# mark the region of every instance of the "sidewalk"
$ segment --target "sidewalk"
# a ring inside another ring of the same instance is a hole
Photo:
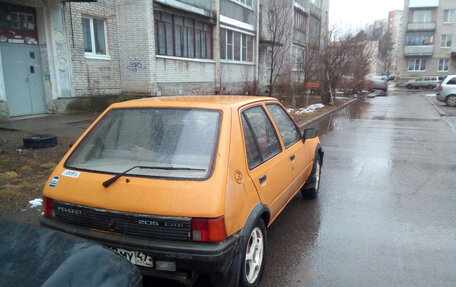
[[[75,139],[79,137],[96,118],[99,114],[89,113],[76,114],[52,114],[19,118],[7,121],[0,121],[0,129],[26,132],[32,134],[51,134],[55,135],[59,138],[70,138]]]

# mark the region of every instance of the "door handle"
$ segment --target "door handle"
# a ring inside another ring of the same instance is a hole
[[[262,175],[259,179],[260,184],[261,184],[265,181],[266,181],[267,178],[266,175]]]
[[[293,161],[295,159],[295,155],[294,154],[290,156],[290,160]]]

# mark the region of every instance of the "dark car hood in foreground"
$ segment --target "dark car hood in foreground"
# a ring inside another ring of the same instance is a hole
[[[142,287],[142,279],[138,270],[120,256],[109,250],[97,244],[59,232],[33,226],[0,219],[0,277],[2,286],[120,286]]]

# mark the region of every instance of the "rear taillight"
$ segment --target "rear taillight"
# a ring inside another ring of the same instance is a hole
[[[442,91],[443,89],[441,83],[438,87],[438,91]]]
[[[44,215],[47,217],[51,217],[51,218],[55,217],[54,204],[54,200],[50,198],[44,197],[43,195],[43,199]]]
[[[191,240],[199,242],[218,242],[222,241],[226,239],[226,232],[225,227],[224,216],[213,219],[208,219],[196,218],[192,219],[192,236]]]

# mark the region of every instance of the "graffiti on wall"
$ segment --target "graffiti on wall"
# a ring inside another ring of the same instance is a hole
[[[127,67],[128,70],[135,73],[136,72],[140,70],[145,70],[146,68],[146,66],[142,64],[142,61],[138,59],[134,58],[135,59],[129,59],[129,63]]]

